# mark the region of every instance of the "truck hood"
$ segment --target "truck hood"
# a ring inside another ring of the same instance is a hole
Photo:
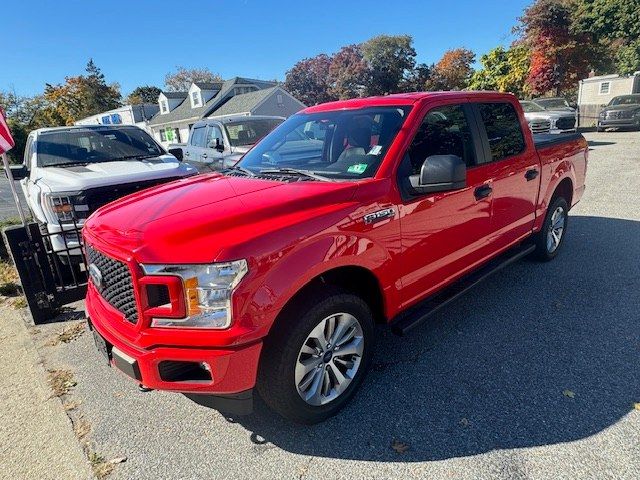
[[[244,258],[268,253],[275,243],[295,244],[307,236],[334,225],[346,217],[345,210],[353,207],[352,199],[357,187],[356,182],[327,182],[305,181],[288,182],[242,177],[229,177],[215,173],[177,181],[125,197],[96,211],[85,223],[84,231],[89,243],[106,243],[115,248],[129,252],[141,263],[206,263]]]
[[[540,119],[553,120],[557,120],[560,118],[575,118],[575,113],[568,111],[547,111],[543,112],[535,112],[525,113],[525,118],[528,120]]]
[[[47,188],[52,192],[78,191],[96,187],[136,182],[156,179],[188,176],[197,173],[196,169],[186,164],[180,163],[172,155],[164,155],[159,157],[142,160],[133,160],[105,162],[65,167],[38,167],[36,174],[32,180],[42,187]]]
[[[608,106],[603,108],[602,111],[606,112],[609,111],[623,111],[636,110],[640,110],[640,104],[629,104],[627,105],[616,105]]]

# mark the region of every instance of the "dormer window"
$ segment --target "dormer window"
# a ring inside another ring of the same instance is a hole
[[[201,99],[199,90],[195,90],[191,92],[192,108],[200,107],[201,105]]]
[[[168,112],[168,105],[166,100],[161,100],[160,103],[160,109],[162,114],[164,114]]]

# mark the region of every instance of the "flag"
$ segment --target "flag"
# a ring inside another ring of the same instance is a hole
[[[9,150],[14,147],[15,143],[12,137],[8,127],[3,109],[0,106],[0,154],[3,154]]]

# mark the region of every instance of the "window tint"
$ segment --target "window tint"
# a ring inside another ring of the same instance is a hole
[[[490,103],[478,105],[481,117],[484,124],[488,139],[493,162],[507,157],[521,153],[525,148],[525,143],[518,115],[514,107],[509,103]]]
[[[433,155],[455,155],[463,159],[468,167],[475,164],[474,144],[469,124],[462,105],[449,105],[430,110],[425,116],[407,153],[411,163],[411,175],[418,175],[426,158]]]
[[[206,126],[201,126],[194,128],[191,140],[191,145],[200,147],[204,147],[205,145]]]

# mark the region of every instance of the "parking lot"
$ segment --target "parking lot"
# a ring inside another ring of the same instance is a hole
[[[73,341],[52,346],[46,344],[65,325],[57,322],[38,327],[35,339],[46,368],[67,368],[73,371],[77,384],[66,399],[82,403],[69,413],[76,425],[81,418],[91,426],[86,438],[92,451],[107,459],[126,457],[126,462],[117,464],[110,478],[121,479],[194,478],[295,478],[300,479],[361,478],[595,478],[640,479],[640,166],[640,133],[634,132],[586,133],[591,149],[585,197],[572,213],[564,249],[555,261],[545,264],[524,260],[505,269],[402,339],[381,330],[373,367],[360,392],[340,415],[322,424],[310,427],[290,424],[258,404],[254,415],[232,419],[197,405],[181,395],[162,392],[139,392],[136,384],[104,364],[87,332]]]

